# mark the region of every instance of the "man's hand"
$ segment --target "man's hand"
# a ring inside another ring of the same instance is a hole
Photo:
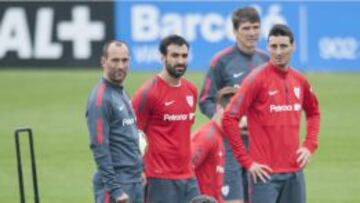
[[[270,174],[272,171],[272,170],[269,166],[262,164],[260,164],[256,162],[255,162],[250,166],[249,171],[254,182],[255,183],[257,182],[257,178],[260,178],[261,181],[266,182],[266,181],[271,179]]]
[[[144,187],[147,183],[147,181],[145,172],[142,172],[141,176],[141,180]]]
[[[116,203],[128,203],[129,198],[127,194],[125,193],[124,192],[121,196],[116,199]]]
[[[311,152],[305,147],[301,147],[297,150],[296,154],[297,152],[297,162],[301,168],[303,168],[309,163],[312,156]]]

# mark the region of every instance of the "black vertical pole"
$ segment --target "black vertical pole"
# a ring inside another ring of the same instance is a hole
[[[39,196],[37,180],[36,162],[34,149],[33,138],[32,130],[30,128],[29,131],[29,141],[30,147],[31,159],[32,173],[33,179],[34,197],[34,201],[35,203],[39,203]]]
[[[20,144],[19,139],[19,135],[20,135],[18,130],[15,131],[16,151],[17,159],[18,177],[19,183],[20,199],[20,203],[25,203],[24,189],[23,180],[22,164],[21,157]]]
[[[31,164],[33,184],[34,198],[34,202],[36,203],[40,203],[38,187],[37,181],[36,162],[34,148],[33,136],[31,128],[20,128],[15,131],[16,145],[17,158],[18,166],[19,186],[20,188],[20,203],[25,203],[25,199],[24,192],[25,192],[24,187],[23,180],[22,165],[21,160],[20,143],[20,139],[19,137],[21,132],[27,132],[29,141],[30,152]]]

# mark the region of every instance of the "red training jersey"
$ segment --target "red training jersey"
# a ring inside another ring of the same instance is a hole
[[[313,92],[309,83],[302,75],[290,67],[285,71],[280,70],[270,62],[257,68],[247,77],[235,96],[232,99],[225,111],[223,121],[223,128],[231,144],[236,158],[248,170],[254,160],[259,163],[268,165],[276,173],[298,171],[300,168],[296,160],[297,158],[296,152],[300,146],[299,130],[301,121],[301,110],[305,111],[307,126],[307,133],[303,145],[313,153],[316,149],[318,145],[318,138],[320,122],[320,115],[317,98]],[[248,123],[250,148],[248,154],[239,136],[240,132],[238,125],[239,120],[243,114],[247,115]]]
[[[207,195],[214,197],[219,203],[223,203],[221,192],[221,188],[223,185],[224,173],[225,151],[223,141],[223,132],[221,128],[214,122],[216,121],[211,120],[196,131],[192,136],[192,143],[191,147],[192,151],[192,157],[193,163],[195,167],[195,173],[197,178],[201,193]]]
[[[197,100],[197,90],[195,86],[185,79],[180,79],[180,86],[171,86],[157,75],[155,78],[145,83],[135,94],[132,101],[134,109],[136,113],[138,126],[146,135],[148,143],[148,147],[144,157],[145,172],[147,177],[163,178],[168,179],[182,179],[189,178],[194,176],[191,160],[191,155],[190,140],[192,123],[194,123]]]

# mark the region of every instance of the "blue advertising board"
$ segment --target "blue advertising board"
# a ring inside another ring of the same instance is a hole
[[[360,20],[360,2],[343,2],[339,3],[331,1],[327,2],[323,1],[294,2],[251,1],[251,3],[240,1],[115,1],[115,18],[114,22],[116,38],[127,41],[132,49],[132,66],[134,70],[145,70],[149,71],[160,70],[161,65],[158,47],[161,38],[169,34],[179,34],[185,37],[191,44],[189,69],[203,71],[207,69],[211,58],[217,52],[226,47],[234,45],[234,38],[232,33],[231,14],[236,8],[243,6],[253,6],[258,9],[262,20],[261,37],[259,47],[266,49],[266,36],[272,25],[276,23],[283,23],[289,25],[295,34],[296,50],[293,57],[292,65],[302,71],[360,71]]]

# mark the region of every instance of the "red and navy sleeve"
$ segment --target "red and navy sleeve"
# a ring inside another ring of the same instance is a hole
[[[201,112],[205,115],[210,119],[212,118],[215,112],[215,98],[219,88],[221,82],[220,71],[222,66],[223,66],[221,61],[216,57],[212,60],[212,61],[209,69],[205,77],[200,94],[199,104]]]
[[[120,196],[124,192],[121,184],[117,179],[111,155],[109,143],[110,135],[110,129],[109,125],[111,112],[111,106],[109,98],[107,95],[107,89],[106,85],[102,82],[95,88],[89,98],[88,103],[86,115],[87,121],[90,137],[90,147],[92,151],[97,167],[99,173],[105,185],[105,188],[108,188],[111,195],[115,199]]]
[[[306,116],[307,126],[307,132],[304,143],[303,145],[311,151],[312,153],[317,149],[318,145],[318,137],[320,129],[320,113],[318,101],[316,96],[307,80],[305,78],[304,85],[304,93],[303,108],[305,112]]]
[[[194,98],[194,104],[197,104],[198,100],[198,92],[197,88],[194,84],[190,83],[191,85],[191,91],[193,92]],[[196,114],[196,109],[197,105],[194,105],[194,114]],[[193,119],[193,124],[195,121],[195,119]]]
[[[253,72],[248,75],[241,86],[238,91],[231,100],[229,104],[225,110],[222,122],[224,131],[228,138],[233,152],[234,152],[235,157],[245,168],[249,168],[253,161],[251,157],[247,153],[244,143],[243,143],[240,135],[241,133],[239,126],[239,122],[241,117],[246,114],[247,110],[258,93],[259,87],[258,81],[262,80],[258,77],[258,70],[254,70]]]
[[[151,111],[152,102],[153,94],[150,94],[150,92],[158,80],[154,79],[153,80],[146,82],[134,95],[132,99],[132,103],[134,110],[136,114],[138,128],[145,132],[150,115]]]

